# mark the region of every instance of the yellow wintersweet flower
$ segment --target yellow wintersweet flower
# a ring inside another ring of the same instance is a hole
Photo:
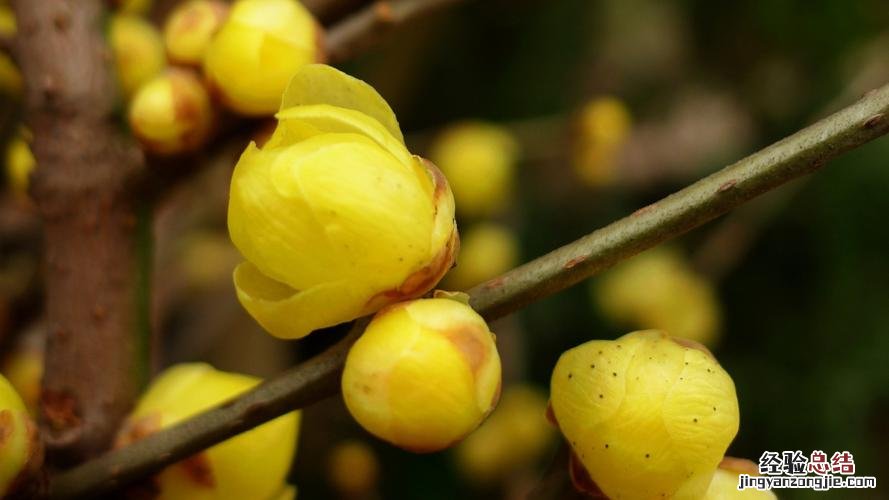
[[[0,497],[5,497],[12,494],[25,483],[28,475],[40,467],[42,460],[42,455],[35,425],[31,420],[23,402],[12,386],[4,377],[0,375]]]
[[[17,96],[21,93],[22,85],[22,77],[17,67],[10,56],[4,52],[0,52],[0,92],[12,97]],[[10,40],[16,35],[17,27],[16,19],[12,10],[8,5],[0,5],[0,36]]]
[[[218,92],[223,102],[234,111],[248,115],[270,115],[280,107],[282,95],[290,80],[299,68],[307,64],[323,60],[319,43],[321,38],[320,29],[311,14],[297,0],[238,0],[232,7],[229,16],[211,42],[204,55],[204,71],[211,84]]]
[[[164,25],[164,40],[169,59],[179,64],[200,65],[212,38],[221,26],[228,15],[229,5],[221,0],[190,0],[179,5],[171,12]]]
[[[128,98],[144,83],[162,71],[166,63],[163,43],[160,35],[156,28],[147,21],[139,16],[127,14],[116,14],[111,17],[109,29],[109,42],[115,61],[118,77],[124,97]]]
[[[777,496],[771,491],[765,491],[753,489],[738,490],[739,475],[743,473],[752,476],[759,475],[757,466],[750,460],[726,457],[720,464],[714,475],[709,487],[703,500],[777,500]]]
[[[36,161],[30,148],[29,144],[31,135],[29,131],[23,129],[11,139],[7,147],[5,158],[5,162],[7,185],[14,194],[21,197],[27,196],[29,187],[30,177],[36,166]]]
[[[473,121],[451,126],[437,137],[430,150],[430,159],[439,166],[451,184],[460,214],[469,217],[479,217],[503,211],[512,198],[515,173],[519,154],[519,146],[516,140],[506,129],[493,124]]]
[[[477,427],[495,406],[500,393],[501,367],[493,336],[483,319],[466,304],[449,298],[432,298],[399,303],[380,310],[348,354],[342,379],[342,392],[347,408],[359,424],[374,435],[404,449],[416,452],[431,452],[447,448],[463,438]]]
[[[547,401],[545,395],[532,386],[518,385],[507,388],[504,392],[497,407],[488,419],[474,432],[467,437],[456,449],[457,462],[462,473],[476,483],[483,485],[508,478],[509,474],[533,467],[538,459],[545,454],[552,443],[556,433],[546,420]]]
[[[519,243],[514,233],[506,227],[495,223],[480,223],[470,227],[464,234],[462,238],[456,266],[446,276],[445,281],[447,288],[457,290],[466,290],[487,280],[495,277],[509,270],[517,264],[519,257]]]
[[[597,187],[609,184],[615,179],[618,156],[628,137],[632,120],[629,111],[621,100],[613,97],[601,97],[589,101],[581,110],[577,119],[574,149],[574,167],[580,178],[590,186]]]
[[[286,92],[275,133],[261,149],[252,143],[241,157],[233,173],[228,218],[230,237],[246,260],[235,269],[234,278],[240,302],[264,328],[277,337],[299,338],[318,328],[332,326],[377,311],[385,305],[422,294],[433,288],[452,264],[458,243],[452,194],[445,179],[431,163],[408,153],[392,110],[369,85],[326,65],[307,65],[297,74]]]
[[[158,489],[157,500],[271,499],[279,495],[286,486],[284,481],[291,466],[297,442],[300,412],[294,411],[227,440],[161,471],[153,480]],[[260,379],[244,375],[219,371],[204,363],[190,363],[173,366],[159,375],[141,398],[119,433],[117,445],[122,446],[177,423],[234,397],[259,383]]]
[[[134,135],[146,150],[159,155],[171,155],[199,149],[207,140],[211,131],[213,119],[213,111],[208,93],[197,76],[188,70],[171,68],[150,80],[140,87],[130,102],[128,118]]]
[[[597,340],[588,342],[563,353],[556,365],[551,382],[551,406],[558,425],[580,463],[600,490],[610,499],[651,499],[662,498],[698,500],[703,496],[717,467],[739,427],[739,410],[734,385],[731,378],[705,348],[672,338],[660,331],[650,330],[630,333],[614,341]]]
[[[592,283],[591,293],[594,301],[606,317],[617,324],[638,328],[664,330],[675,336],[686,338],[711,346],[715,345],[720,334],[721,310],[713,285],[704,277],[697,273],[677,249],[668,247],[657,247],[632,258],[609,271],[600,279]]]

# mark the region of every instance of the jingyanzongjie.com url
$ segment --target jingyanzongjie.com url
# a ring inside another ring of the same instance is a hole
[[[850,476],[846,477],[830,475],[820,476],[751,476],[747,474],[740,474],[739,479],[738,490],[751,489],[766,490],[790,488],[811,489],[818,491],[847,488],[856,489],[876,488],[876,478],[872,476]]]

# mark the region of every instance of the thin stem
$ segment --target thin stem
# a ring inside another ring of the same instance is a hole
[[[350,58],[376,41],[397,26],[438,9],[456,3],[461,0],[378,0],[358,12],[347,17],[332,27],[328,32],[326,38],[326,49],[328,57],[332,62],[339,62]]]
[[[889,89],[889,84],[870,93],[858,102],[658,202],[638,210],[631,215],[470,290],[471,304],[489,320],[501,317],[535,301],[562,290],[643,250],[675,237],[720,215],[760,194],[780,186],[791,179],[811,173],[842,153],[873,140],[889,131]],[[336,393],[345,356],[361,328],[359,323],[349,335],[323,354],[268,381],[227,403],[57,476],[52,484],[53,498],[81,497],[108,491],[148,475],[214,444],[285,413]]]

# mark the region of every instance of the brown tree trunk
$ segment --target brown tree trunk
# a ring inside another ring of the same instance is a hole
[[[122,418],[131,407],[145,373],[142,296],[147,293],[139,271],[140,253],[135,182],[144,170],[144,161],[138,149],[123,135],[117,110],[113,61],[104,39],[103,6],[100,0],[18,0],[15,5],[19,29],[16,49],[26,84],[26,121],[34,133],[33,148],[38,164],[30,189],[44,219],[48,341],[41,404],[41,429],[52,461],[57,465],[83,460],[107,448]]]

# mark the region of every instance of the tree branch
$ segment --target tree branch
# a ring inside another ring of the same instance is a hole
[[[325,39],[327,55],[330,61],[334,63],[349,59],[372,44],[395,27],[423,15],[457,2],[461,0],[379,0],[357,12],[347,17],[330,28]]]
[[[499,318],[535,301],[562,290],[639,252],[682,234],[790,180],[815,171],[828,161],[889,131],[889,89],[889,84],[870,93],[860,101],[662,200],[471,290],[471,304],[488,320]],[[268,381],[224,405],[59,475],[52,483],[53,497],[70,498],[106,492],[157,471],[214,444],[296,408],[303,407],[336,392],[343,362],[361,327],[357,325],[349,335],[323,354]]]
[[[115,83],[102,32],[102,1],[20,0],[14,4],[19,25],[17,44],[25,84],[25,119],[34,133],[33,149],[37,162],[31,193],[43,217],[47,323],[49,331],[41,403],[41,434],[55,464],[81,461],[104,451],[136,397],[145,374],[137,372],[142,358],[136,327],[139,320],[137,216],[130,187],[145,164],[137,147],[120,133],[115,117]]]

